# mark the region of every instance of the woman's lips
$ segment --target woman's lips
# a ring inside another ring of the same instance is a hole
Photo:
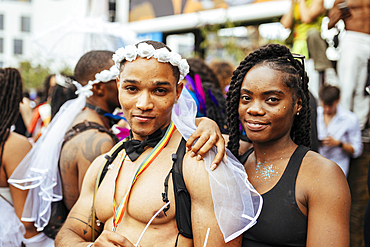
[[[247,127],[248,129],[253,131],[257,131],[265,129],[268,125],[268,124],[260,122],[247,122]]]

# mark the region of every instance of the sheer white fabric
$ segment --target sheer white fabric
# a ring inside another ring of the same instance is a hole
[[[262,209],[262,198],[249,182],[247,175],[243,166],[232,154],[228,149],[227,152],[227,161],[220,164],[216,170],[211,171],[210,166],[216,154],[215,146],[204,158],[206,169],[209,173],[210,184],[211,188],[215,214],[219,225],[224,237],[225,242],[229,242],[254,225]],[[179,99],[177,104],[173,107],[172,114],[172,120],[179,131],[183,136],[187,140],[196,129],[195,120],[197,108],[195,102],[186,88],[184,88]]]
[[[25,232],[25,228],[15,213],[14,208],[7,201],[0,197],[1,220],[0,223],[0,246],[15,247],[20,247],[23,240]]]
[[[26,247],[54,247],[54,239],[52,239],[48,237],[42,232],[39,233],[39,234],[27,239],[25,238],[23,241]]]
[[[81,112],[86,103],[86,95],[80,93],[78,98],[68,101],[62,106],[45,131],[30,151],[21,162],[8,180],[9,183],[20,189],[29,191],[25,204],[22,216],[22,221],[33,222],[39,232],[47,225],[50,218],[51,210],[51,202],[62,200],[62,189],[58,167],[58,161],[61,147],[65,133],[70,127],[77,114]],[[76,83],[76,85],[79,90],[82,86]]]

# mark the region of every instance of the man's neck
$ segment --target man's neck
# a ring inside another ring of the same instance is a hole
[[[332,114],[325,114],[324,112],[324,121],[326,126],[328,126],[332,119],[336,114],[336,112]]]

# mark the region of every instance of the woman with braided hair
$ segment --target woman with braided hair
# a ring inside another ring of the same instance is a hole
[[[245,58],[234,72],[227,97],[228,124],[230,133],[228,147],[234,155],[238,156],[240,136],[239,124],[243,126],[247,136],[254,146],[238,158],[244,166],[252,184],[265,200],[256,225],[244,233],[243,240],[243,246],[253,247],[282,246],[349,246],[350,191],[345,177],[339,166],[315,152],[309,150],[310,144],[310,113],[308,87],[308,79],[304,70],[304,61],[297,60],[287,47],[275,44],[271,44],[254,51]]]
[[[0,230],[0,246],[20,247],[23,243],[26,247],[41,246],[53,246],[53,240],[49,240],[44,234],[37,231],[32,222],[21,222],[20,219],[22,215],[24,205],[28,191],[22,190],[8,184],[7,180],[32,147],[27,138],[10,130],[11,126],[16,122],[19,112],[19,105],[22,100],[22,82],[21,77],[17,69],[11,68],[0,69],[0,152],[0,201],[1,215]]]

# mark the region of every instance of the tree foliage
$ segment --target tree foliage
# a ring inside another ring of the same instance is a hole
[[[34,65],[28,60],[24,60],[19,63],[19,70],[21,74],[23,82],[24,90],[35,89],[37,90],[42,88],[45,79],[51,72],[50,68],[46,66],[44,66],[40,64]],[[69,67],[65,66],[59,73],[66,75],[71,75],[74,73],[73,72]]]

